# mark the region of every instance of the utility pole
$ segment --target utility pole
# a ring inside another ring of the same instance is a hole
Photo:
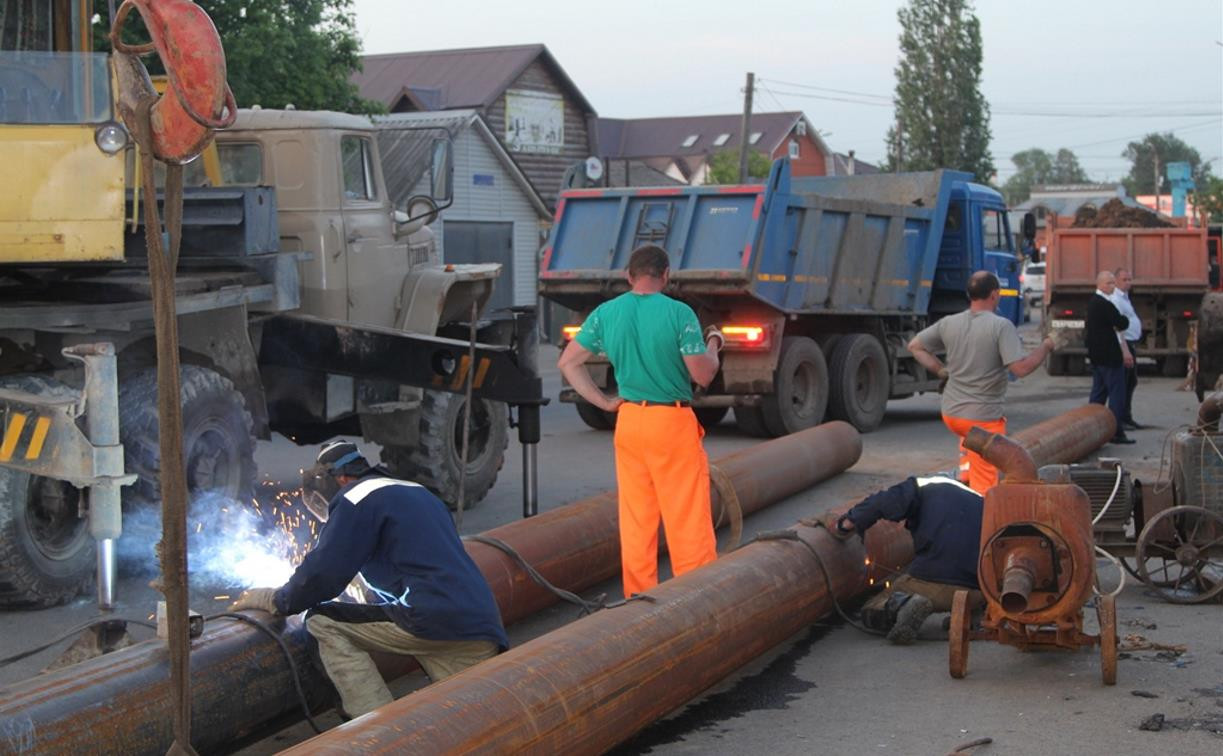
[[[895,168],[897,173],[903,172],[904,154],[903,119],[898,115],[896,121],[896,163]]]
[[[739,164],[739,183],[746,183],[748,176],[748,155],[753,93],[754,89],[754,73],[748,72],[746,76],[746,83],[743,114],[741,124],[741,130]]]
[[[1160,211],[1160,162],[1158,154],[1152,145],[1154,196],[1154,208],[1157,215]]]

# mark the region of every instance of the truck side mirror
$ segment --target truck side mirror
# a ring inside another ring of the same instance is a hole
[[[1034,213],[1028,212],[1023,215],[1021,232],[1024,239],[1030,242],[1033,241],[1036,235],[1036,219]]]
[[[448,137],[433,139],[431,154],[431,197],[440,205],[450,204],[453,194],[452,178],[453,172],[453,162],[452,143]]]

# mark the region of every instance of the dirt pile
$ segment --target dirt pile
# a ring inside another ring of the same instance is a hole
[[[1150,228],[1171,227],[1175,225],[1162,219],[1155,213],[1146,209],[1127,206],[1119,198],[1113,198],[1097,209],[1089,205],[1082,206],[1076,213],[1071,228]]]

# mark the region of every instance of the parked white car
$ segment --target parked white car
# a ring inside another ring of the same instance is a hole
[[[1034,307],[1042,303],[1045,290],[1045,263],[1027,261],[1020,276],[1021,290],[1024,298],[1029,307]]]

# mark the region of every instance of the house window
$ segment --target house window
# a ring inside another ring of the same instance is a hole
[[[371,141],[367,138],[352,136],[343,136],[341,142],[342,166],[345,198],[352,200],[377,200],[374,183]]]
[[[760,140],[762,136],[762,132],[756,131],[758,132],[752,132],[749,140],[750,144],[754,145]]]
[[[798,159],[800,156],[800,143],[796,140],[790,140],[788,147],[788,156],[792,159]]]
[[[681,147],[688,148],[693,146],[699,138],[699,134],[691,134],[683,141]]]
[[[716,147],[720,147],[726,144],[730,137],[730,133],[722,133],[714,140],[713,145]]]

